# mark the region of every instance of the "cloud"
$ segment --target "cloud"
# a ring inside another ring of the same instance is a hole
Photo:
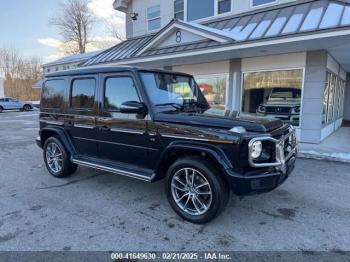
[[[116,12],[113,8],[113,0],[90,0],[89,4],[88,2],[88,7],[92,12],[95,16],[96,18],[101,19],[106,19],[115,16]]]
[[[50,47],[57,48],[61,48],[63,44],[63,42],[57,39],[51,38],[41,38],[43,39],[38,39],[38,42],[43,45]]]
[[[109,48],[121,41],[114,37],[113,38],[113,33],[118,33],[118,35],[125,35],[125,14],[121,12],[117,11],[113,9],[113,4],[114,0],[89,0],[88,7],[94,16],[97,22],[95,27],[94,36],[91,40],[87,47],[87,51],[92,51]],[[53,61],[62,57],[66,55],[69,44],[63,42],[58,39],[54,38],[42,38],[37,40],[42,45],[56,49],[55,53],[50,55],[45,58],[46,62]]]

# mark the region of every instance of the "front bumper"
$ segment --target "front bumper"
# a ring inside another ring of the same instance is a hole
[[[237,195],[241,196],[261,193],[268,192],[276,188],[285,182],[295,168],[296,156],[294,155],[285,163],[283,169],[277,168],[273,168],[269,171],[265,171],[258,174],[252,175],[242,175],[233,171],[233,170],[228,171],[228,178],[230,187],[233,192]]]

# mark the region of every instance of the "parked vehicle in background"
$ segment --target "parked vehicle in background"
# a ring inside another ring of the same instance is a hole
[[[205,97],[191,75],[160,70],[148,70],[131,67],[97,67],[57,72],[47,75],[42,92],[39,136],[36,141],[43,150],[43,156],[47,169],[54,177],[61,178],[72,175],[79,165],[95,168],[149,182],[165,179],[167,196],[171,206],[181,217],[195,223],[205,223],[216,217],[224,208],[232,191],[237,195],[246,195],[271,191],[283,183],[293,171],[297,150],[297,143],[294,127],[277,119],[234,116],[225,110],[211,109]]]
[[[30,102],[19,100],[14,98],[10,98],[6,97],[8,98],[0,98],[0,113],[5,110],[13,110],[28,111],[32,110],[34,107],[32,103]]]
[[[299,124],[300,115],[301,97],[301,89],[293,88],[273,88],[269,96],[267,97],[267,101],[259,106],[257,110],[258,115],[275,117],[285,122],[286,123],[290,123],[296,126],[300,125]]]

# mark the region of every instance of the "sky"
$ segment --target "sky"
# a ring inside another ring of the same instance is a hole
[[[0,0],[0,47],[13,47],[17,49],[19,53],[25,56],[38,56],[42,58],[44,62],[52,61],[63,56],[62,45],[61,39],[56,28],[49,24],[50,17],[52,17],[59,12],[60,4],[65,0]],[[112,8],[113,0],[87,0],[89,8],[95,16],[97,23],[93,30],[94,44],[89,46],[90,52],[99,49],[107,44],[114,44],[118,41],[111,37],[106,27],[106,23],[113,23],[117,25],[121,32],[124,32],[124,15]]]

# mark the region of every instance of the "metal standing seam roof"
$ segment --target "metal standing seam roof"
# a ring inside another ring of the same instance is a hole
[[[154,35],[149,35],[142,37],[132,38],[120,43],[117,45],[109,49],[90,59],[82,64],[84,66],[88,66],[103,63],[113,62],[113,61],[131,58],[134,53],[142,46],[148,42],[153,36]]]
[[[306,0],[294,2],[295,3],[276,6],[237,16],[233,16],[214,21],[208,22],[199,26],[202,30],[207,28],[208,33],[222,31],[223,35],[232,39],[229,43],[234,43],[280,37],[302,33],[311,33],[329,29],[333,29],[350,26],[350,6],[349,2],[340,0]],[[155,35],[131,39],[120,44],[87,61],[82,65],[93,65],[101,63],[115,62],[119,60],[139,57],[152,56],[193,50],[203,48],[218,46],[224,44],[213,40],[206,40],[169,47],[149,49],[137,56],[135,54],[139,50],[156,36],[163,33],[163,29]],[[180,21],[181,23],[193,27],[193,23],[189,23]],[[171,23],[176,23],[176,21],[172,21]]]
[[[64,57],[54,61],[44,64],[43,67],[60,65],[70,63],[81,62],[85,60],[87,60],[101,53],[103,51],[92,51],[94,52],[89,52],[81,54],[76,54]]]

